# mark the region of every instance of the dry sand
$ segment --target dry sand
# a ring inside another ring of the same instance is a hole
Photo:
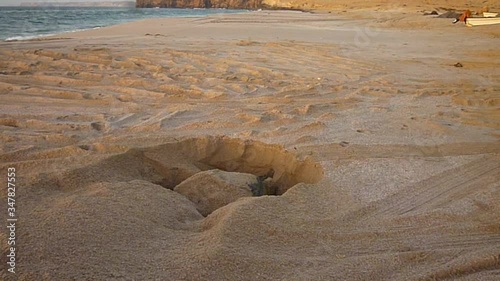
[[[433,19],[411,12],[366,13],[356,19],[342,13],[263,12],[195,18],[149,20],[33,41],[0,43],[0,167],[3,180],[9,166],[17,169],[18,232],[18,260],[16,277],[6,272],[7,234],[2,226],[0,279],[39,280],[444,280],[498,280],[500,273],[500,147],[499,143],[500,113],[500,38],[497,26],[470,28],[451,24],[449,19]],[[203,218],[193,202],[171,189],[192,175],[213,168],[262,175],[272,169],[281,196],[245,197],[221,208]],[[6,208],[2,207],[1,218],[5,222]],[[6,187],[0,193],[5,203]],[[453,67],[459,61],[464,67]]]

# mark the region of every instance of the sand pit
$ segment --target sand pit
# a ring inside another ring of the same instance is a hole
[[[471,30],[443,19],[430,20],[412,9],[372,13],[365,10],[322,14],[272,11],[194,18],[149,20],[37,40],[0,43],[0,174],[5,175],[8,167],[16,167],[18,188],[15,199],[19,202],[19,254],[17,280],[250,280],[496,280],[499,274],[500,160],[498,96],[500,85],[497,30],[487,27]],[[250,187],[261,179],[275,191],[254,197]],[[3,265],[8,251],[6,231],[0,232]],[[0,266],[0,280],[10,280],[13,276]],[[208,194],[203,188],[210,179],[215,184]],[[212,194],[232,195],[205,201]],[[0,194],[5,202],[6,189],[2,187]]]

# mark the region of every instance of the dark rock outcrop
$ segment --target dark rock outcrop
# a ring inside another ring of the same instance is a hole
[[[166,8],[222,8],[245,9],[256,9],[264,7],[262,4],[263,0],[136,0],[136,7],[145,8],[151,8],[155,7]]]
[[[454,11],[449,11],[447,12],[446,12],[438,16],[437,18],[459,18],[460,16],[462,14]]]

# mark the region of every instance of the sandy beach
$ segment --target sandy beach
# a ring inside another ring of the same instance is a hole
[[[449,19],[430,18],[412,10],[362,11],[312,13],[288,11],[265,11],[192,18],[154,19],[28,41],[0,42],[0,173],[5,180],[9,167],[16,167],[18,222],[17,239],[19,247],[15,280],[498,280],[500,273],[500,36],[499,26],[468,28]],[[190,189],[213,182],[213,188],[229,188],[244,179],[266,175],[271,195],[234,197],[210,200]],[[5,268],[9,235],[2,224],[0,280],[14,278]],[[1,200],[6,203],[7,187],[0,189]],[[7,214],[2,205],[2,222]]]

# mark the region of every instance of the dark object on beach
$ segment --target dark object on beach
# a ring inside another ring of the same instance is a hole
[[[91,125],[92,128],[98,131],[102,131],[106,129],[106,124],[103,122],[92,122]]]
[[[439,18],[456,18],[460,17],[460,14],[454,11],[450,11],[446,12],[436,17]]]
[[[274,169],[270,169],[267,173],[266,175],[257,176],[256,180],[258,181],[253,183],[247,184],[250,188],[253,195],[254,196],[273,195],[271,191],[266,188],[265,180],[273,177],[275,172]]]
[[[460,62],[456,62],[458,63],[454,64],[455,67],[463,67],[463,66]]]
[[[265,180],[264,176],[259,176],[256,178],[258,182],[249,184],[248,185],[250,188],[253,195],[254,196],[261,196],[265,195],[265,189],[264,180]]]
[[[438,12],[437,11],[433,11],[429,13],[429,12],[424,13],[424,16],[433,15],[438,15]]]
[[[345,147],[349,145],[349,142],[343,141],[339,143],[340,146]]]

